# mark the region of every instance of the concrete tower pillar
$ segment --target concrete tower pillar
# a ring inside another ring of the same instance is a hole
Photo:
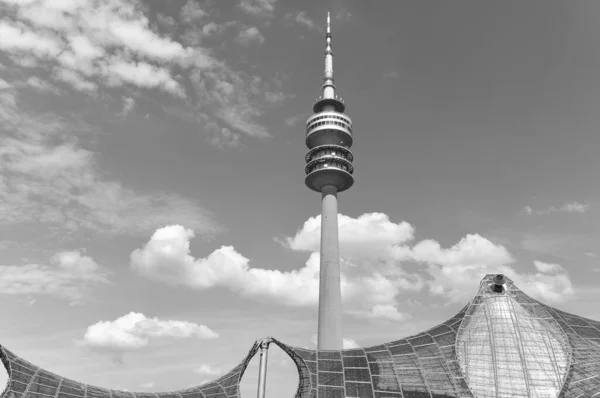
[[[342,328],[341,315],[342,311],[339,248],[337,198],[337,186],[327,185],[322,188],[321,237],[320,262],[319,302],[318,315],[318,350],[342,350]]]

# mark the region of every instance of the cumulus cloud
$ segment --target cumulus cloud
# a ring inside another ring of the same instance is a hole
[[[209,14],[201,8],[199,2],[195,0],[188,0],[185,5],[181,9],[180,14],[180,18],[182,22],[186,23],[190,23],[201,19],[207,16]]]
[[[218,367],[213,367],[207,364],[204,364],[199,367],[195,369],[194,370],[195,373],[203,375],[215,376],[219,375],[223,373],[222,368]]]
[[[133,98],[129,97],[123,97],[123,107],[121,113],[121,115],[125,116],[127,115],[132,111],[135,106],[135,101]]]
[[[345,312],[356,317],[372,320],[401,321],[409,318],[398,301],[401,294],[420,290],[426,286],[432,295],[443,297],[447,303],[467,301],[475,293],[483,276],[489,273],[505,273],[534,297],[549,301],[557,300],[557,292],[568,296],[571,289],[569,275],[556,264],[535,263],[536,272],[525,271],[515,267],[513,258],[506,248],[478,234],[468,234],[452,247],[444,248],[435,240],[427,239],[411,244],[415,229],[407,222],[392,222],[384,213],[368,213],[355,218],[339,214],[339,231],[341,262],[341,280],[343,307]],[[284,305],[297,306],[315,306],[318,300],[320,217],[316,216],[307,220],[293,237],[277,240],[291,250],[311,252],[304,268],[286,272],[249,266],[251,262],[231,246],[224,246],[203,258],[195,258],[190,253],[190,242],[195,232],[177,224],[158,229],[144,246],[131,254],[131,267],[146,278],[176,286],[185,286],[195,289],[221,287],[229,289],[244,297],[273,300]]]
[[[562,272],[564,270],[561,265],[553,263],[546,263],[539,261],[535,260],[537,261],[534,261],[534,265],[537,270],[542,273],[549,274],[554,274]]]
[[[575,201],[564,204],[559,207],[552,206],[545,209],[537,210],[534,209],[530,206],[525,206],[522,211],[524,213],[528,215],[545,215],[553,213],[561,212],[566,213],[577,213],[582,214],[587,212],[590,208],[590,203],[582,203]]]
[[[183,285],[192,288],[204,289],[219,286],[227,287],[243,295],[269,297],[276,297],[283,302],[292,305],[315,304],[318,292],[317,261],[309,261],[309,266],[298,271],[285,272],[249,267],[249,260],[240,254],[232,246],[224,246],[202,259],[196,259],[190,255],[190,239],[195,236],[194,232],[179,225],[171,225],[157,230],[143,248],[134,250],[131,256],[131,267],[146,278],[174,285]]]
[[[482,277],[489,273],[504,273],[510,276],[514,272],[506,265],[514,261],[507,249],[500,245],[496,245],[487,239],[477,234],[469,234],[452,247],[443,249],[440,244],[433,240],[425,240],[418,243],[403,253],[404,258],[427,264],[427,272],[431,278],[428,283],[430,292],[435,295],[446,296],[449,302],[462,302],[472,297],[477,288]]]
[[[290,12],[285,14],[284,19],[292,21],[309,29],[314,30],[320,30],[316,23],[311,19],[307,16],[306,12],[302,11],[295,12]]]
[[[358,343],[354,340],[349,338],[343,338],[343,349],[350,349],[357,348],[359,347]]]
[[[88,327],[82,339],[76,342],[79,346],[84,346],[94,350],[107,352],[118,355],[128,351],[138,350],[148,346],[153,340],[163,338],[177,338],[216,339],[220,335],[206,326],[192,322],[173,320],[161,320],[157,318],[149,318],[141,313],[131,312],[112,321],[100,321]]]
[[[13,86],[6,81],[0,78],[0,90],[2,90],[7,89],[12,87]]]
[[[47,81],[35,76],[30,76],[25,83],[28,86],[36,90],[43,92],[48,92],[56,94],[60,94],[60,91],[50,83]]]
[[[253,43],[263,44],[265,38],[257,27],[252,26],[242,30],[239,32],[235,40],[242,45],[247,46]]]
[[[139,273],[147,278],[173,285],[183,285],[192,288],[204,289],[219,286],[228,288],[242,295],[264,299],[276,298],[280,303],[295,306],[316,305],[318,298],[319,253],[313,252],[303,268],[287,272],[249,267],[249,260],[240,254],[232,246],[224,246],[202,259],[196,259],[190,255],[190,239],[194,237],[193,231],[178,225],[158,229],[145,246],[134,251],[131,256],[131,266]],[[383,269],[375,272],[355,274],[345,266],[341,279],[344,308],[350,314],[361,317],[370,318],[401,319],[405,316],[397,311],[396,295],[403,290],[419,290],[423,284],[419,277],[396,270]],[[311,250],[313,243],[304,238],[311,234],[304,232],[288,240],[294,248],[303,248]],[[397,225],[386,229],[392,234],[398,235],[394,239],[405,239],[404,225]],[[346,245],[359,239],[352,233],[340,233]],[[307,231],[311,231],[315,224],[309,220],[305,225]],[[384,275],[392,275],[394,279],[389,279]],[[364,237],[375,238],[365,233]],[[362,257],[357,260],[364,259],[364,253],[360,253]]]
[[[407,258],[427,264],[427,271],[432,278],[429,282],[429,289],[432,294],[445,297],[450,302],[464,302],[471,298],[482,277],[486,274],[502,273],[510,277],[520,288],[533,297],[548,302],[557,302],[569,298],[573,293],[572,286],[569,276],[563,268],[556,264],[550,264],[534,262],[536,273],[523,271],[511,264],[515,261],[510,253],[501,245],[497,245],[477,234],[473,234],[466,237],[450,248],[444,249],[436,241],[423,241],[414,246],[411,251],[407,252]]]
[[[342,214],[338,215],[340,250],[343,256],[355,259],[370,259],[393,258],[397,246],[413,239],[414,235],[414,229],[408,222],[401,222],[397,223],[391,222],[388,216],[382,213],[365,213],[357,218],[353,218]],[[302,251],[319,252],[320,246],[321,215],[309,218],[297,232],[295,236],[285,239],[285,244],[294,251]]]
[[[555,302],[557,298],[553,291],[564,293],[567,298],[571,293],[570,279],[566,272],[550,273],[547,264],[545,271],[540,269],[543,265],[536,265],[537,273],[523,271],[511,265],[515,260],[507,249],[478,234],[468,234],[452,247],[444,248],[435,240],[427,239],[411,244],[414,234],[414,228],[406,222],[392,223],[387,215],[380,213],[369,213],[356,218],[338,215],[340,247],[341,256],[356,267],[347,267],[343,270],[349,278],[358,277],[368,268],[371,273],[360,289],[374,282],[381,287],[380,296],[376,306],[354,312],[368,318],[382,318],[392,320],[403,320],[407,314],[394,311],[398,307],[393,297],[404,290],[420,290],[425,277],[430,294],[447,298],[448,302],[463,302],[471,298],[484,275],[491,273],[504,273],[516,281],[524,281],[520,285],[535,298]],[[294,237],[286,239],[283,243],[294,250],[318,252],[320,243],[320,215],[306,221]],[[426,267],[417,274],[410,274],[403,270],[403,265],[407,262],[422,264]],[[539,280],[531,290],[529,282],[533,280]]]
[[[0,265],[0,294],[19,295],[29,296],[27,300],[35,302],[32,296],[41,295],[50,295],[66,300],[72,305],[84,303],[86,295],[91,287],[95,285],[108,283],[109,272],[97,264],[92,258],[77,251],[65,251],[55,254],[50,260],[48,264]]]
[[[15,51],[19,52],[24,51],[30,52],[41,57],[49,57],[58,55],[61,49],[61,42],[56,38],[44,36],[32,31],[29,31],[25,25],[16,25],[10,24],[5,20],[0,23],[0,35],[3,39],[0,43],[0,49],[10,52]]]
[[[517,285],[528,294],[543,301],[554,303],[560,303],[574,296],[574,290],[568,272],[560,265],[541,262],[536,260],[534,264],[537,272],[533,273],[514,273],[510,276]]]

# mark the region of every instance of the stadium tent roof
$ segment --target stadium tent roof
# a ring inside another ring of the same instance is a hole
[[[451,319],[420,334],[377,346],[339,351],[317,351],[288,346],[275,339],[271,340],[293,358],[299,373],[299,385],[295,398],[332,398],[355,397],[363,398],[520,397],[600,397],[600,323],[555,309],[531,298],[518,289],[509,278],[504,278],[502,286],[494,282],[495,275],[487,275],[473,300]],[[242,362],[229,373],[212,382],[189,389],[163,393],[133,393],[93,387],[62,378],[35,366],[0,347],[0,355],[9,373],[9,382],[2,397],[13,398],[148,398],[239,398],[239,384],[245,368],[258,349],[257,341]]]
[[[0,345],[0,356],[9,374],[9,380],[6,388],[0,397],[5,398],[23,398],[27,397],[34,398],[98,398],[202,398],[206,397],[219,398],[229,397],[234,398],[240,398],[239,385],[244,372],[248,364],[260,347],[257,341],[252,347],[246,357],[235,367],[229,372],[215,380],[196,387],[160,393],[134,392],[107,389],[81,383],[62,377],[40,368],[17,356]]]

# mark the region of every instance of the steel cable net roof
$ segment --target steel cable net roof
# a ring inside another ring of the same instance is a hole
[[[248,364],[259,348],[260,343],[256,342],[242,361],[228,373],[211,382],[205,383],[199,386],[175,391],[157,393],[118,391],[84,384],[60,376],[40,368],[21,358],[4,348],[0,345],[0,357],[9,374],[9,380],[5,390],[2,394],[1,398],[122,398],[240,398],[239,385],[244,372]]]
[[[487,275],[482,281],[476,297],[456,315],[447,321],[420,334],[377,346],[339,351],[318,351],[288,346],[275,339],[271,340],[293,359],[299,374],[299,384],[295,398],[376,398],[507,397],[562,397],[567,398],[600,397],[600,322],[573,315],[542,304],[523,293],[507,277],[500,292],[493,290],[493,275]],[[0,346],[0,356],[9,373],[9,382],[1,398],[228,398],[239,397],[239,383],[248,363],[259,349],[257,341],[242,362],[230,372],[213,382],[189,389],[162,393],[132,393],[89,386],[56,376],[25,361]]]

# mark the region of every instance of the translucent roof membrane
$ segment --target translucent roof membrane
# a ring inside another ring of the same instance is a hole
[[[600,398],[600,322],[584,318],[549,307],[527,296],[507,278],[502,293],[493,292],[491,286],[493,275],[488,275],[483,280],[475,298],[454,317],[431,329],[410,337],[371,347],[339,351],[318,351],[288,346],[277,340],[272,340],[292,358],[299,372],[299,385],[295,398],[395,398],[524,397]],[[9,372],[9,383],[2,397],[17,398],[239,398],[239,382],[248,363],[258,350],[258,341],[242,362],[229,373],[212,382],[194,388],[164,393],[132,393],[89,386],[60,377],[35,366],[0,347],[0,358]]]
[[[557,397],[567,374],[570,357],[570,350],[566,336],[557,323],[546,311],[540,311],[536,314],[531,314],[509,295],[494,293],[489,286],[482,286],[490,294],[484,294],[480,302],[472,306],[462,322],[456,346],[459,363],[468,385],[476,397]]]

